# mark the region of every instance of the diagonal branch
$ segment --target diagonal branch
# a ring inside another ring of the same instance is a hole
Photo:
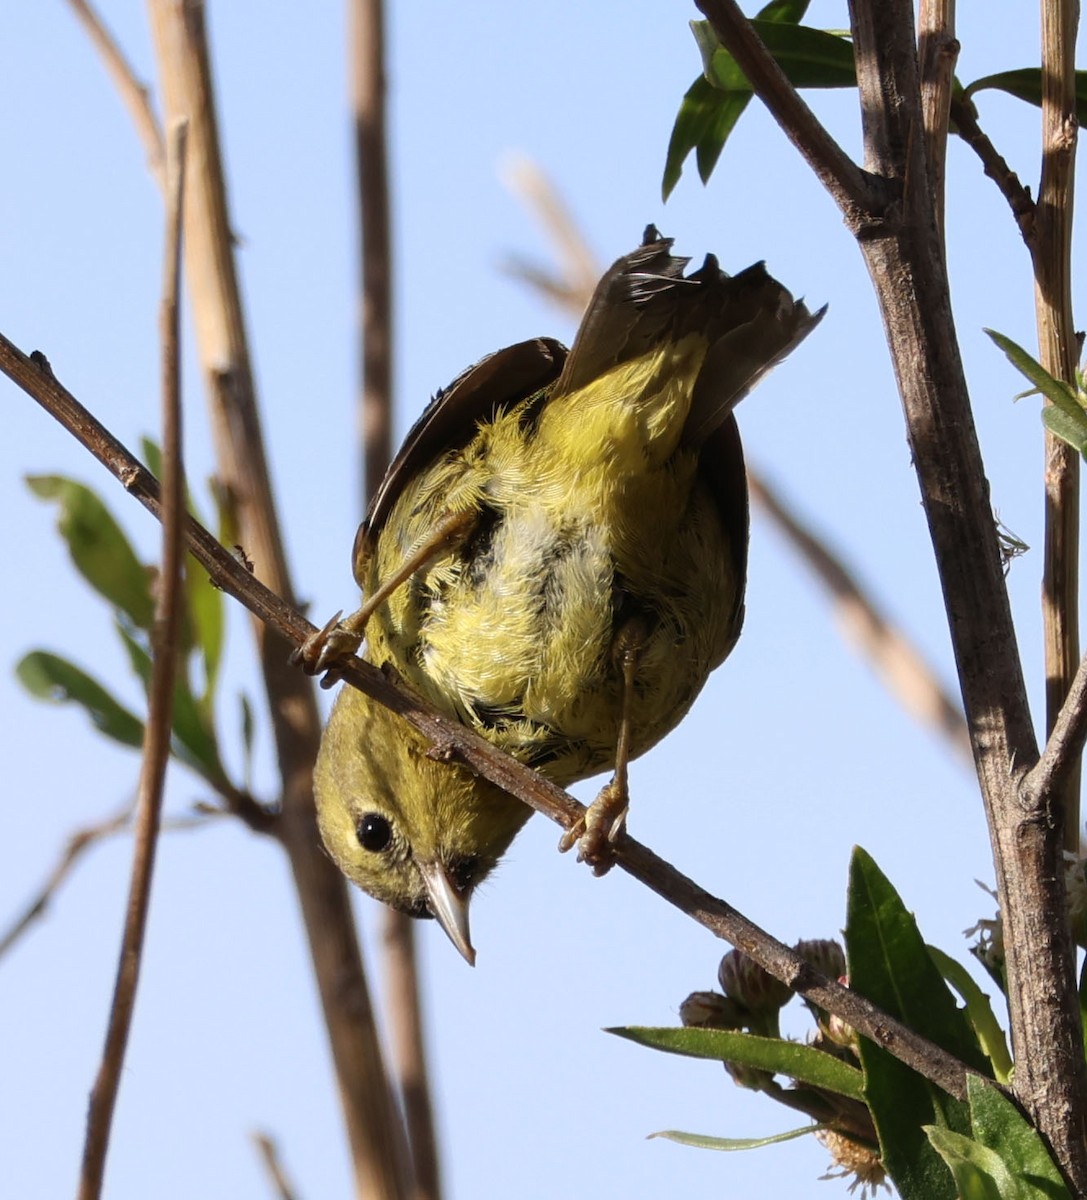
[[[100,56],[111,79],[127,109],[145,150],[148,169],[161,189],[165,190],[164,151],[162,130],[150,100],[149,88],[139,80],[129,62],[89,0],[68,0],[68,4]]]
[[[1061,789],[1077,771],[1087,734],[1087,656],[1080,663],[1063,705],[1056,718],[1048,741],[1038,762],[1023,780],[1022,792],[1030,807],[1035,807],[1043,797]],[[1078,853],[1078,848],[1065,847],[1074,853]]]
[[[616,865],[713,933],[741,949],[794,991],[834,1014],[954,1096],[964,1096],[967,1067],[854,992],[829,979],[721,899],[717,898],[625,834],[615,846]],[[502,753],[460,723],[436,712],[419,698],[394,685],[382,671],[356,658],[343,664],[343,678],[407,720],[446,756],[453,757],[567,829],[582,819],[585,807],[553,784]],[[160,512],[158,482],[54,379],[0,334],[0,369],[60,422],[157,518]],[[299,646],[316,631],[314,626],[246,570],[218,541],[191,517],[185,523],[189,550],[218,584],[286,640]]]
[[[855,164],[821,124],[764,45],[734,0],[696,0],[697,6],[709,20],[719,38],[733,56],[757,95],[778,122],[784,132],[841,209],[847,224],[859,237],[867,236],[879,224],[884,196],[878,182]]]

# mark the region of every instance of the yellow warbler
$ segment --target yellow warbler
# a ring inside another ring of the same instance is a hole
[[[390,663],[411,689],[561,786],[613,766],[615,774],[574,836],[587,860],[603,868],[626,811],[626,764],[674,727],[738,639],[743,617],[748,525],[746,478],[733,407],[820,320],[757,264],[730,278],[712,256],[693,274],[651,225],[640,247],[616,262],[601,279],[569,352],[548,338],[504,348],[466,371],[424,411],[379,489],[356,539],[353,569],[367,601],[358,612],[321,632],[302,654],[310,670],[321,670],[365,640],[364,657],[374,664]],[[370,894],[414,916],[435,916],[464,957],[474,962],[468,926],[468,899],[530,815],[530,809],[464,767],[431,759],[423,737],[357,689],[343,688],[323,737],[315,778],[319,825],[327,848],[346,875]]]

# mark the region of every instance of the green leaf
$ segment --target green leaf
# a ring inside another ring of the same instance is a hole
[[[996,1079],[1000,1082],[1007,1082],[1011,1074],[1012,1064],[1004,1032],[994,1014],[988,994],[983,992],[963,965],[934,946],[928,945],[927,950],[944,979],[957,991],[965,1003],[967,1014],[983,1051],[989,1059]]]
[[[1004,335],[990,329],[983,330],[1005,354],[1008,359],[1031,383],[1034,389],[1039,391],[1056,406],[1076,420],[1084,416],[1084,410],[1077,398],[1075,390],[1068,384],[1054,377],[1026,351]]]
[[[676,118],[668,147],[662,185],[663,199],[667,199],[681,176],[683,165],[691,151],[695,150],[701,182],[709,181],[724,145],[753,94],[749,82],[732,55],[721,44],[707,21],[694,21],[690,24],[704,62],[703,75],[687,90]],[[807,0],[797,3],[784,0],[766,5],[752,24],[789,79],[798,87],[848,87],[856,84],[852,43],[841,35],[796,24],[807,8]]]
[[[968,1137],[938,1126],[926,1126],[924,1130],[933,1146],[950,1170],[954,1179],[956,1194],[963,1200],[1011,1200],[1020,1194],[1013,1190],[1015,1183],[997,1155]]]
[[[111,604],[126,615],[139,628],[150,629],[155,608],[151,595],[149,571],[138,559],[123,531],[99,497],[87,487],[62,476],[27,476],[27,484],[36,496],[59,503],[58,529],[66,541],[75,566],[91,586]]]
[[[222,593],[212,585],[206,570],[188,553],[185,559],[184,587],[187,607],[189,647],[199,650],[203,663],[204,685],[201,701],[210,718],[212,714],[214,692],[221,660],[224,637],[224,607]],[[149,469],[158,479],[162,479],[162,459],[160,447],[152,440],[146,437],[141,440],[141,450]],[[199,522],[207,527],[207,522],[196,505],[190,492],[186,489],[186,508]]]
[[[196,701],[184,677],[179,673],[175,682],[173,702],[171,753],[216,789],[227,778],[219,756],[215,733],[200,705]],[[147,689],[151,679],[152,663],[150,653],[118,622],[118,630],[133,669]]]
[[[239,698],[241,714],[241,728],[243,752],[243,771],[244,787],[246,791],[252,791],[252,767],[255,730],[255,722],[251,702],[246,694],[242,693]]]
[[[976,80],[965,88],[965,95],[968,97],[979,91],[991,89],[1000,90],[1016,98],[1040,107],[1042,102],[1042,74],[1040,68],[1022,68],[989,75]],[[1087,72],[1077,71],[1075,75],[1076,105],[1077,116],[1081,124],[1087,119]]]
[[[766,5],[755,15],[757,20],[779,23],[797,24],[805,15],[809,6],[810,0],[774,0]]]
[[[697,152],[697,161],[700,177],[704,183],[709,179],[726,140],[751,98],[752,92],[725,93],[714,86],[701,74],[685,94],[675,121],[668,146],[662,186],[662,198],[666,201],[681,177],[684,162],[693,149]]]
[[[967,1083],[974,1139],[997,1154],[1021,1188],[1012,1194],[1025,1200],[1071,1200],[1068,1190],[1041,1137],[1012,1101],[996,1085],[975,1076],[968,1076]]]
[[[142,746],[144,727],[143,722],[122,705],[99,683],[66,659],[39,649],[25,655],[16,666],[16,675],[25,688],[37,698],[55,703],[76,703],[85,709],[97,729],[108,737],[124,745],[137,748]]]
[[[739,1151],[759,1148],[788,1141],[819,1131],[826,1127],[819,1124],[813,1124],[778,1134],[757,1138],[725,1138],[668,1130],[649,1134],[649,1138],[662,1138],[684,1145],[721,1151]]]
[[[896,1018],[982,1072],[989,1069],[968,1024],[927,951],[914,920],[888,880],[864,851],[857,847],[851,864],[846,939],[850,986]],[[872,1042],[861,1037],[860,1054],[865,1073],[865,1097],[879,1136],[882,1161],[904,1200],[955,1200],[954,1183],[946,1166],[923,1133],[923,1125],[935,1123],[965,1134],[971,1129],[968,1109]]]
[[[852,41],[838,34],[812,27],[757,19],[750,23],[791,83],[798,88],[843,88],[856,86],[856,72]],[[750,89],[750,85],[735,59],[717,40],[707,22],[696,22],[695,36],[703,56],[705,75],[717,86],[725,90]]]
[[[1043,405],[1040,415],[1043,425],[1056,437],[1065,442],[1078,452],[1087,457],[1087,412],[1074,417],[1053,405]]]
[[[812,1046],[739,1032],[695,1028],[626,1027],[605,1030],[648,1047],[686,1056],[733,1063],[787,1076],[795,1080],[858,1100],[863,1099],[863,1078],[859,1070]]]

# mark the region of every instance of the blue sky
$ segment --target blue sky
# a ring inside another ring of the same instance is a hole
[[[841,550],[950,683],[953,677],[942,605],[876,306],[860,258],[836,211],[759,106],[752,105],[707,189],[689,170],[666,206],[658,188],[673,113],[700,65],[680,1],[510,6],[395,5],[390,31],[399,432],[432,394],[485,352],[538,333],[570,339],[573,324],[500,271],[510,254],[547,259],[547,239],[498,177],[510,154],[530,154],[563,192],[603,263],[632,248],[651,219],[694,257],[713,249],[729,271],[764,258],[777,278],[830,313],[816,334],[742,405],[746,452]],[[718,1066],[653,1054],[599,1032],[605,1025],[672,1023],[687,992],[713,986],[722,945],[616,871],[601,881],[554,852],[556,830],[535,819],[474,905],[478,967],[470,972],[434,926],[421,929],[427,1015],[449,1197],[736,1193],[844,1196],[843,1183],[817,1183],[828,1157],[811,1139],[744,1155],[717,1155],[644,1139],[662,1127],[749,1137],[796,1125],[783,1109],[734,1088]],[[993,908],[974,881],[993,877],[981,808],[970,774],[897,708],[867,666],[842,645],[826,600],[765,518],[754,517],[746,634],[682,727],[633,767],[633,833],[786,941],[837,933],[851,846],[862,844],[896,883],[930,941],[961,955],[964,929]],[[161,849],[143,982],[108,1167],[111,1198],[269,1195],[246,1133],[259,1126],[275,1136],[301,1195],[348,1195],[348,1168],[331,1074],[286,863],[277,849],[229,823],[166,836]],[[298,590],[322,616],[353,602],[349,550],[361,508],[354,426],[354,198],[340,6],[271,3],[211,5],[210,19],[234,220],[267,440]],[[162,209],[125,112],[65,5],[12,5],[0,49],[0,101],[9,168],[0,199],[0,330],[25,349],[43,349],[59,378],[129,446],[157,428],[157,305]],[[25,473],[65,472],[98,486],[148,558],[155,553],[154,525],[29,398],[0,382],[8,433],[0,444],[0,540],[10,573],[0,601],[0,675],[9,779],[0,811],[0,923],[39,886],[69,832],[114,810],[133,789],[137,758],[96,738],[82,714],[28,702],[11,675],[17,658],[39,644],[68,654],[138,702],[106,612],[86,595],[53,531],[54,514],[22,484]],[[124,837],[91,852],[35,929],[0,966],[1,1192],[22,1197],[67,1195],[77,1174],[85,1107],[109,1004],[129,852]],[[1009,581],[1032,698],[1040,702],[1041,430],[1035,402],[1011,403],[1021,384],[980,331],[987,325],[1034,344],[1030,264],[1003,202],[967,149],[951,143],[948,222],[954,303],[996,510],[1033,550],[1013,565]],[[1037,62],[1037,32],[1030,6],[960,4],[961,79]],[[1038,112],[989,92],[978,99],[983,123],[1026,183],[1036,184]],[[145,79],[155,74],[143,6],[106,0],[101,11]],[[189,351],[186,390],[188,471],[197,489],[212,469],[197,369]],[[848,151],[860,153],[855,96],[824,92],[811,102]],[[231,624],[226,694],[257,691],[245,619]],[[204,796],[198,781],[178,769],[169,781],[168,806],[176,814]],[[845,6],[814,3],[809,23],[840,28]],[[256,787],[272,794],[271,752],[259,741]],[[372,963],[376,912],[358,896]]]

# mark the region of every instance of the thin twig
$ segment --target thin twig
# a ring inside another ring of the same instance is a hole
[[[953,1095],[964,1096],[966,1066],[886,1014],[859,995],[821,975],[797,955],[722,900],[716,898],[625,834],[615,847],[616,864],[719,937],[740,948],[795,991],[834,1014]],[[404,718],[433,744],[568,830],[584,816],[585,806],[541,776],[496,749],[464,725],[433,710],[424,701],[390,682],[382,671],[354,657],[342,665],[344,679]],[[159,516],[158,482],[51,374],[42,370],[0,333],[0,370],[65,426],[154,516]],[[313,625],[255,578],[191,516],[185,524],[189,550],[222,589],[245,605],[259,619],[270,623],[284,639],[298,647],[317,630]]]
[[[276,1143],[266,1134],[260,1131],[254,1131],[251,1135],[272,1186],[279,1200],[296,1200],[297,1194],[290,1184],[283,1168]]]
[[[580,298],[577,310],[584,309],[601,275],[599,263],[589,247],[563,198],[535,161],[522,154],[507,160],[502,166],[501,177],[507,188],[524,202],[544,227],[557,251],[562,269],[558,278],[569,293]]]
[[[887,196],[880,182],[856,165],[821,124],[779,67],[734,0],[696,0],[696,4],[708,19],[750,83],[754,92],[765,104],[792,143],[839,206],[849,228],[859,237],[872,236],[879,229]]]
[[[1078,354],[1071,295],[1071,259],[1074,171],[1077,128],[1075,58],[1078,0],[1042,0],[1042,167],[1036,218],[1030,243],[1035,279],[1035,306],[1040,362],[1055,377],[1073,383]],[[1045,435],[1045,529],[1042,601],[1046,681],[1046,730],[1052,731],[1079,664],[1079,581],[1080,491],[1079,452],[1047,431]],[[1080,840],[1080,774],[1076,768],[1063,777],[1063,787],[1052,798],[1063,811],[1065,849],[1077,854]]]
[[[1081,662],[1039,761],[1023,780],[1023,793],[1033,799],[1029,802],[1036,805],[1038,797],[1044,797],[1061,788],[1077,768],[1087,735],[1087,656]],[[1072,852],[1078,854],[1078,847]]]
[[[393,351],[391,223],[386,134],[386,78],[384,61],[385,27],[383,0],[351,0],[349,7],[349,49],[355,141],[359,227],[359,347],[361,360],[359,422],[363,444],[365,500],[369,499],[383,477],[391,456]]]
[[[359,287],[361,382],[359,424],[361,428],[365,508],[390,464],[393,397],[393,280],[387,144],[384,0],[353,0],[349,6],[349,50],[355,134],[360,257]],[[391,1043],[391,1067],[405,1120],[414,1178],[414,1200],[440,1200],[441,1180],[425,1048],[414,920],[387,905],[381,912],[385,1008]]]
[[[169,759],[174,689],[183,615],[182,568],[184,549],[182,522],[185,511],[185,490],[181,446],[179,320],[181,238],[187,121],[172,122],[167,145],[166,251],[160,318],[162,345],[163,473],[162,496],[162,566],[151,641],[153,658],[144,741],[144,755],[137,797],[132,871],[119,964],[101,1064],[90,1097],[79,1191],[80,1200],[96,1200],[101,1194],[113,1116],[135,1002],[145,935],[166,768]]]
[[[86,0],[68,0],[69,5],[102,59],[103,63],[128,111],[145,150],[148,169],[161,189],[165,190],[164,153],[162,130],[151,103],[148,86],[141,83],[122,51],[91,4]]]
[[[0,937],[0,959],[4,956],[30,928],[34,922],[45,915],[54,897],[85,851],[106,838],[129,829],[132,816],[132,804],[127,804],[119,813],[93,825],[77,830],[69,836],[54,866],[39,891]],[[161,832],[204,827],[214,813],[201,811],[192,816],[162,820]],[[216,810],[217,815],[224,810]]]
[[[981,128],[972,102],[968,99],[959,99],[953,95],[950,102],[950,115],[954,131],[979,157],[985,174],[992,179],[1008,203],[1021,234],[1029,246],[1032,240],[1036,208],[1030,194]]]
[[[287,600],[294,597],[266,457],[236,269],[202,0],[149,0],[166,112],[192,113],[194,170],[190,184],[186,268],[209,399],[219,475],[236,506],[241,541],[255,562],[256,575]],[[337,1078],[358,1195],[396,1197],[409,1194],[407,1141],[388,1081],[345,880],[326,855],[317,834],[311,775],[320,739],[320,722],[312,683],[287,664],[291,646],[271,627],[257,621],[253,627],[269,702],[282,788],[282,805],[278,833],[288,855],[301,906]]]

